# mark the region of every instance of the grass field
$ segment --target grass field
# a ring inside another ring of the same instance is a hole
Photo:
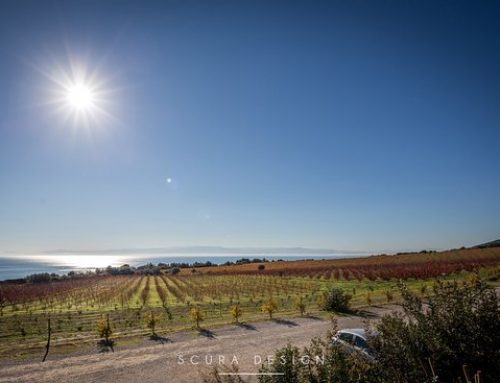
[[[436,278],[464,280],[479,276],[496,285],[500,272],[500,248],[483,249],[468,249],[434,253],[409,254],[338,260],[266,262],[263,269],[257,264],[182,269],[180,273],[173,275],[166,269],[160,275],[96,276],[47,283],[25,284],[0,283],[0,358],[42,355],[46,340],[47,318],[51,317],[53,349],[66,352],[85,346],[95,345],[97,340],[96,323],[108,314],[113,331],[113,337],[122,343],[137,341],[149,334],[145,319],[153,311],[157,319],[156,330],[159,335],[193,327],[189,312],[194,305],[200,308],[204,318],[202,327],[212,327],[232,322],[230,308],[239,303],[243,313],[241,320],[247,322],[267,319],[260,307],[271,297],[277,304],[276,317],[298,316],[297,299],[302,299],[308,312],[317,315],[328,315],[320,310],[320,302],[324,292],[333,286],[339,287],[352,296],[352,306],[357,307],[396,302],[400,299],[397,285],[402,279],[413,290],[422,295],[431,294]]]

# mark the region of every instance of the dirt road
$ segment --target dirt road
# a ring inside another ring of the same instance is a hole
[[[264,361],[267,355],[273,355],[276,349],[285,346],[288,342],[301,347],[307,345],[312,337],[325,335],[331,325],[330,321],[319,318],[294,318],[289,320],[262,322],[245,326],[228,326],[200,335],[188,332],[173,334],[165,342],[154,345],[121,350],[111,353],[80,355],[43,363],[37,362],[28,362],[21,364],[0,367],[0,382],[53,383],[65,382],[80,383],[101,382],[154,383],[194,383],[200,380],[200,371],[209,371],[211,367],[221,362],[229,364],[236,358],[240,372],[258,372],[259,362]],[[363,327],[366,317],[356,316],[338,317],[338,328]],[[382,315],[397,308],[388,306],[381,308],[370,308],[368,316],[371,323]]]

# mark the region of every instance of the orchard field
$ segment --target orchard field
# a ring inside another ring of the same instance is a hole
[[[413,290],[424,296],[431,293],[436,279],[472,280],[479,277],[495,285],[500,275],[500,248],[486,248],[388,256],[375,256],[366,258],[316,261],[282,261],[229,266],[186,268],[174,273],[166,267],[155,275],[94,275],[44,283],[0,283],[0,359],[43,355],[47,334],[47,319],[51,317],[52,344],[51,353],[65,353],[85,347],[95,347],[98,340],[97,323],[107,316],[113,332],[112,336],[118,346],[142,342],[151,332],[147,318],[155,317],[155,333],[166,338],[170,332],[193,328],[192,308],[198,308],[203,320],[201,326],[207,329],[233,322],[231,311],[237,304],[241,311],[240,321],[247,322],[267,319],[268,315],[262,312],[262,307],[271,299],[275,304],[274,317],[279,318],[299,315],[303,310],[312,315],[329,315],[321,310],[321,300],[325,292],[334,285],[352,296],[351,305],[357,307],[394,303],[399,300],[398,285],[402,280]]]

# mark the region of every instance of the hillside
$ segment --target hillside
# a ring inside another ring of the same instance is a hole
[[[498,239],[493,241],[492,241],[478,245],[477,248],[489,248],[500,247],[500,239]]]

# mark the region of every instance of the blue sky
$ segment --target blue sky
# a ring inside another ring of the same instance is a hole
[[[104,2],[1,2],[0,12],[0,252],[195,245],[250,246],[299,246],[373,251],[452,247],[475,244],[500,237],[500,108],[500,8],[491,2],[399,1],[306,2],[238,1]],[[112,116],[88,124],[67,120],[52,99],[59,86],[51,75],[56,71],[70,71],[70,63],[96,74],[105,96],[100,107]]]

